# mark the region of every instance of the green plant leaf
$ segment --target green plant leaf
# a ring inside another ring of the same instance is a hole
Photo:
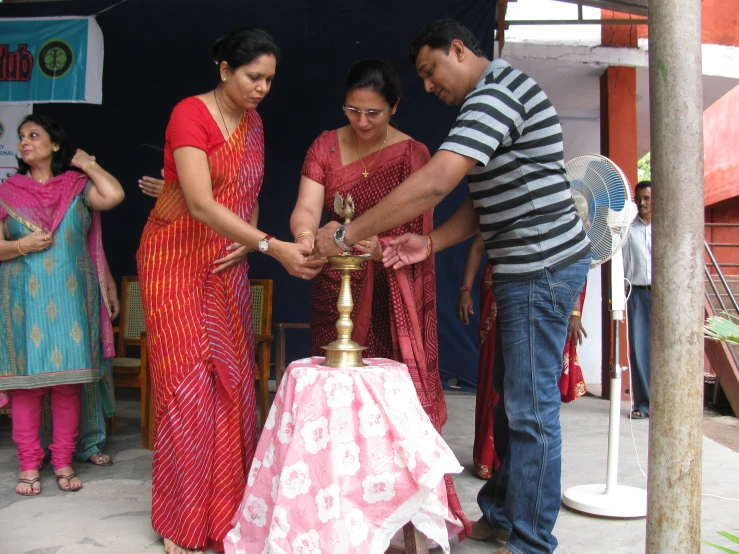
[[[728,539],[737,544],[739,544],[739,537],[730,534],[730,533],[723,531],[719,531],[718,533]]]
[[[719,545],[717,545],[708,541],[701,539],[701,542],[714,548],[720,551],[730,554],[739,554],[739,551],[733,550],[730,549]]]

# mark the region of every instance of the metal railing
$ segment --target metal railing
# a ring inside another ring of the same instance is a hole
[[[717,300],[721,307],[722,311],[729,312],[726,305],[723,300],[722,296],[727,296],[730,301],[735,313],[739,314],[739,305],[723,273],[719,264],[716,260],[709,243],[704,241],[706,252],[711,263],[704,264],[704,267],[708,282],[715,295]],[[717,277],[726,294],[721,294],[714,277]],[[705,293],[709,303],[714,307],[707,289]],[[721,264],[721,265],[734,267],[739,264]],[[715,273],[711,273],[709,266],[712,266]]]

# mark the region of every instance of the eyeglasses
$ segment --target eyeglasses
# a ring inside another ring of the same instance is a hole
[[[385,115],[391,106],[389,104],[384,110],[372,109],[365,110],[361,110],[357,108],[344,105],[343,108],[344,113],[349,117],[359,119],[363,113],[369,119],[377,119]]]

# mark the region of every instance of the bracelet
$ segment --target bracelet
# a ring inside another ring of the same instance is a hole
[[[459,290],[462,291],[469,292],[471,291],[471,287],[467,286],[461,286]]]
[[[106,286],[106,290],[118,291],[117,290],[117,288],[115,286],[109,287],[111,286],[107,287]]]
[[[21,239],[17,240],[17,248],[19,252],[22,256],[26,256],[26,253],[22,251],[21,246]]]
[[[296,236],[295,239],[296,242],[301,238],[304,236],[315,236],[313,232],[309,231],[303,231]]]
[[[427,246],[426,255],[424,259],[424,261],[429,259],[433,254],[434,250],[433,241],[432,237],[429,235],[425,235],[427,239]]]
[[[572,316],[581,317],[582,315],[581,311],[573,310],[571,313]]]
[[[87,164],[83,167],[83,172],[87,173],[88,170],[92,165],[96,165],[96,161],[94,159],[93,161]]]

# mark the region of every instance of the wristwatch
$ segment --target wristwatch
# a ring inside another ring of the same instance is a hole
[[[266,235],[265,237],[258,242],[258,246],[259,250],[263,253],[267,253],[269,249],[269,241],[270,239],[275,238],[271,235]]]
[[[345,244],[344,240],[346,236],[346,225],[340,225],[337,229],[334,234],[334,240],[337,245],[343,250],[341,251],[346,251],[351,248]]]

